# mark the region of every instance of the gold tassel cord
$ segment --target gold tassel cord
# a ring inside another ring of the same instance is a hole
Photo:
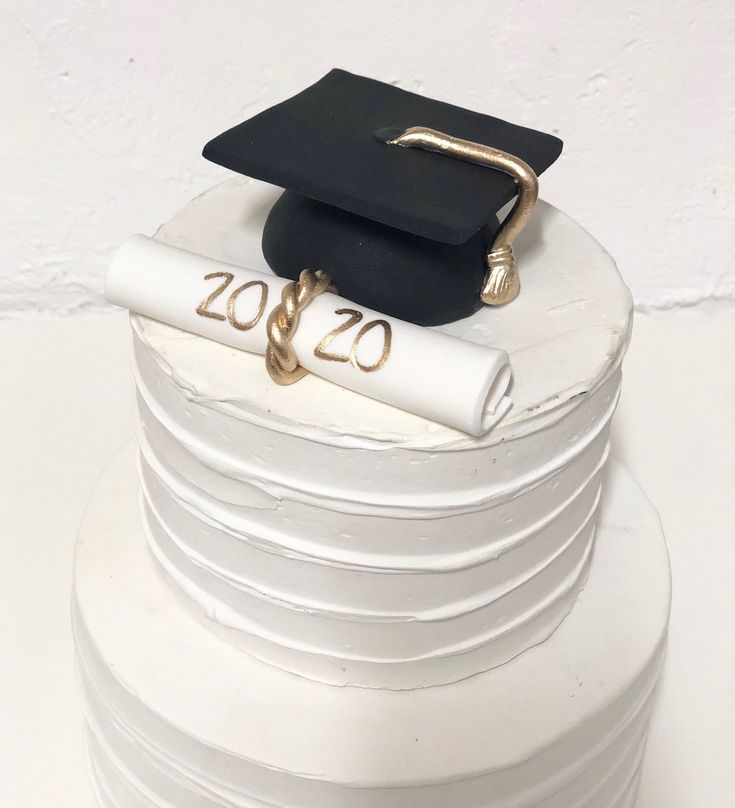
[[[271,312],[267,321],[266,328],[268,343],[265,356],[266,367],[271,378],[280,385],[291,385],[309,372],[299,364],[297,355],[291,343],[291,339],[298,325],[300,313],[314,298],[327,291],[336,291],[331,285],[330,275],[323,271],[302,270],[298,281],[291,282],[284,287],[281,294],[281,301]]]
[[[496,169],[508,174],[514,179],[518,192],[514,206],[498,231],[486,257],[487,271],[481,294],[482,301],[488,305],[501,305],[511,301],[517,296],[520,289],[520,280],[512,243],[528,222],[538,197],[538,180],[532,168],[520,158],[492,147],[448,135],[426,127],[416,126],[407,129],[386,143],[406,148],[417,148],[442,154],[479,165]]]

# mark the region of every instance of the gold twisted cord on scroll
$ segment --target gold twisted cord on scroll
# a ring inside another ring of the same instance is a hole
[[[335,291],[330,284],[330,276],[323,271],[302,270],[298,281],[288,283],[282,290],[280,303],[274,307],[267,320],[266,329],[268,342],[265,355],[266,367],[272,379],[280,385],[291,385],[309,372],[300,365],[291,341],[298,325],[300,313],[313,299],[326,291]]]
[[[520,280],[512,244],[529,219],[538,197],[538,179],[530,166],[518,157],[489,146],[457,138],[425,127],[415,126],[407,129],[398,136],[387,141],[391,145],[418,148],[443,154],[469,162],[503,171],[513,177],[518,187],[518,192],[514,206],[500,227],[486,256],[487,270],[481,294],[484,304],[499,305],[512,301],[520,291]]]

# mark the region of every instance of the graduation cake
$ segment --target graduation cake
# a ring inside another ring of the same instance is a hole
[[[115,808],[627,808],[635,803],[647,728],[664,653],[669,604],[668,560],[657,515],[627,471],[608,461],[609,436],[633,314],[630,295],[608,254],[570,218],[537,198],[537,178],[562,151],[556,138],[337,70],[304,92],[213,139],[203,154],[239,174],[189,203],[150,239],[136,237],[121,248],[109,269],[107,295],[130,309],[140,428],[136,445],[123,448],[102,475],[81,526],[76,553],[73,619],[94,786],[100,805]]]

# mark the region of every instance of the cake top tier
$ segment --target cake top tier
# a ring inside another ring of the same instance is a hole
[[[504,421],[481,441],[491,443],[540,429],[574,405],[574,398],[599,386],[620,363],[629,339],[633,301],[609,254],[577,224],[551,206],[540,201],[536,214],[516,243],[518,258],[523,264],[523,293],[509,307],[484,307],[470,317],[439,327],[441,331],[481,344],[507,349],[513,369],[512,408]],[[262,359],[144,318],[135,318],[140,335],[188,393],[245,420],[255,420],[279,431],[292,432],[327,442],[368,444],[377,448],[389,444],[445,447],[478,442],[459,432],[351,392],[310,375],[292,387],[275,386],[264,370]],[[256,181],[236,179],[215,187],[184,207],[156,233],[159,240],[194,252],[264,272],[270,272],[261,252],[263,222],[279,191]]]

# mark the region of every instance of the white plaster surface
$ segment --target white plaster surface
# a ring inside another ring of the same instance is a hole
[[[561,159],[542,180],[542,194],[590,230],[615,255],[641,310],[735,296],[734,250],[735,6],[730,0],[652,0],[646,3],[567,0],[556,2],[493,1],[379,0],[359,4],[334,0],[144,2],[140,0],[6,0],[0,8],[0,177],[0,318],[39,312],[67,314],[103,308],[101,276],[113,250],[131,231],[150,233],[191,197],[229,174],[199,157],[204,141],[225,128],[302,89],[335,65],[397,84],[405,88],[559,134],[567,143]]]
[[[93,808],[86,776],[80,707],[74,686],[69,611],[72,548],[81,514],[99,471],[134,430],[133,386],[129,368],[128,318],[121,314],[0,322],[0,371],[3,381],[0,412],[2,531],[0,535],[0,646],[3,650],[0,679],[0,806]],[[735,304],[711,304],[638,316],[624,371],[623,398],[614,424],[614,452],[631,469],[661,513],[671,555],[674,595],[668,659],[650,735],[638,808],[728,808],[735,802],[735,770],[731,764],[735,739],[735,541],[735,451],[735,423],[731,416],[735,390],[735,365],[723,360],[723,351],[735,342]]]

